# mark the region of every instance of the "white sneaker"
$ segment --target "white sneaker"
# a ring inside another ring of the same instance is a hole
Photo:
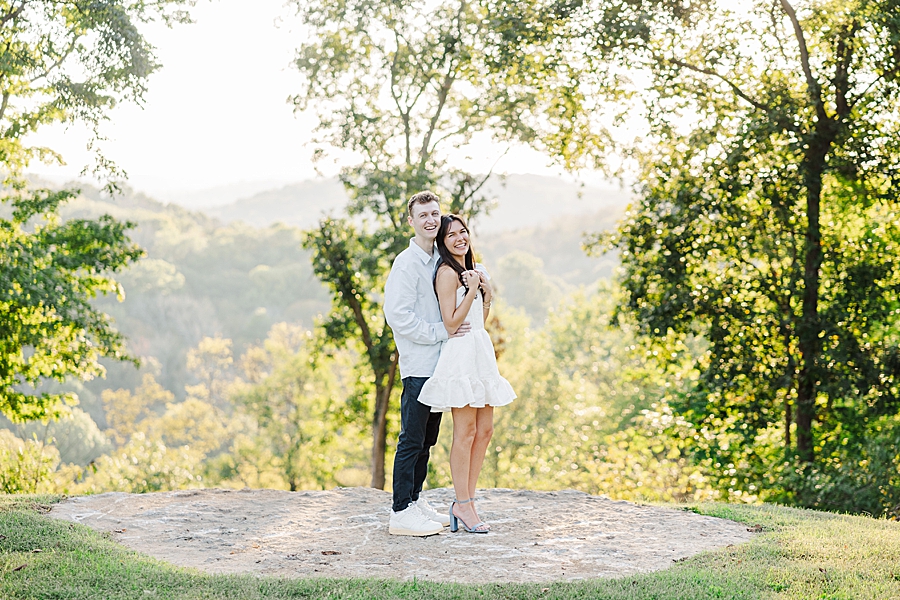
[[[420,496],[416,503],[421,513],[430,520],[440,523],[442,526],[447,527],[450,525],[450,518],[449,513],[439,513],[433,509],[424,497]]]
[[[419,536],[421,537],[433,535],[440,533],[444,527],[439,522],[433,521],[423,515],[416,504],[412,503],[405,510],[398,512],[392,512],[389,524],[389,533],[393,535]]]

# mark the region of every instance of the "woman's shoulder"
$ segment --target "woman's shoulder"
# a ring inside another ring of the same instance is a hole
[[[445,263],[441,263],[437,268],[435,276],[437,278],[447,278],[458,277],[456,271],[449,265]]]
[[[439,266],[435,276],[435,285],[446,288],[455,288],[461,285],[458,274],[456,272],[451,266],[444,264]]]

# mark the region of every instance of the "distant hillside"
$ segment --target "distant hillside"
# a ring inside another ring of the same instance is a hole
[[[335,178],[306,181],[260,192],[253,195],[222,206],[200,207],[204,213],[226,222],[242,221],[257,227],[264,227],[277,223],[281,223],[305,229],[313,227],[321,217],[331,211],[338,210],[346,205],[348,198],[341,183]]]
[[[315,316],[328,311],[331,302],[327,289],[313,276],[309,252],[301,248],[301,228],[310,228],[328,210],[339,211],[347,199],[340,184],[335,179],[308,181],[264,192],[231,204],[197,212],[129,191],[113,199],[84,184],[81,196],[63,207],[63,218],[91,218],[105,213],[139,224],[130,236],[146,250],[148,256],[119,276],[127,295],[123,304],[105,296],[96,303],[114,318],[118,329],[127,336],[129,349],[144,360],[144,370],[154,373],[161,384],[180,397],[189,380],[185,366],[185,354],[205,336],[222,336],[234,340],[236,354],[263,338],[273,323],[287,321],[312,326]],[[473,245],[495,278],[499,296],[506,304],[523,308],[537,324],[573,289],[609,277],[619,260],[613,255],[597,258],[586,257],[581,247],[584,234],[612,228],[621,217],[628,199],[626,194],[545,177],[520,175],[492,183],[498,202],[489,215],[473,223]],[[141,374],[128,364],[109,363],[108,379],[88,382],[79,391],[84,409],[102,426],[104,422],[98,396],[103,389],[136,388]],[[8,205],[0,204],[0,212],[10,210]]]
[[[497,200],[496,205],[484,216],[480,216],[472,228],[479,234],[506,232],[524,228],[544,227],[553,222],[573,217],[580,217],[599,214],[620,214],[631,200],[630,194],[622,190],[577,184],[559,178],[533,175],[519,174],[506,176],[505,180],[497,179],[488,182],[486,187]]]
[[[126,337],[129,350],[142,358],[146,369],[154,373],[161,384],[180,397],[187,380],[185,360],[186,352],[206,336],[222,336],[233,340],[236,354],[264,338],[274,323],[285,321],[312,326],[316,315],[328,311],[330,302],[327,290],[313,275],[309,252],[301,248],[300,231],[282,226],[255,228],[242,223],[225,225],[208,215],[161,203],[142,194],[129,191],[112,199],[89,186],[82,186],[83,194],[63,207],[63,218],[91,218],[105,213],[139,224],[130,236],[147,251],[147,256],[119,276],[127,297],[122,303],[105,296],[97,300],[98,305],[115,319],[116,326]],[[98,394],[103,388],[135,388],[141,375],[129,364],[109,363],[109,378],[88,383],[87,391]],[[103,423],[97,399],[80,392],[84,407],[99,423]]]
[[[615,189],[581,185],[558,178],[533,175],[509,175],[505,179],[498,177],[486,184],[486,191],[497,200],[487,215],[480,217],[472,228],[479,233],[494,233],[544,225],[563,216],[581,216],[620,210],[630,201],[629,193]],[[336,178],[310,180],[262,192],[223,206],[199,207],[206,214],[227,222],[240,221],[262,228],[278,222],[301,228],[311,228],[324,214],[339,210],[347,203],[347,196],[342,186]]]
[[[261,192],[282,186],[286,182],[272,181],[245,181],[191,191],[177,190],[171,190],[153,193],[154,197],[167,203],[174,204],[193,210],[197,210],[226,205],[241,199],[249,197]]]
[[[527,253],[540,259],[543,264],[542,271],[547,277],[557,280],[565,287],[589,285],[600,279],[611,278],[614,269],[618,264],[618,258],[613,254],[600,257],[590,257],[581,249],[585,234],[612,230],[623,215],[623,210],[616,207],[576,218],[562,217],[543,224],[539,227],[531,227],[491,234],[478,232],[473,235],[473,246],[487,267],[495,270],[502,265],[504,257],[514,254]]]

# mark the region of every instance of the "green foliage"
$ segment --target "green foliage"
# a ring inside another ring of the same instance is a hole
[[[253,419],[255,425],[250,436],[255,448],[255,460],[247,456],[249,463],[258,465],[257,472],[266,470],[264,463],[269,462],[289,490],[320,489],[336,485],[341,471],[365,465],[365,454],[360,451],[363,431],[345,412],[347,406],[340,400],[348,396],[345,358],[314,357],[308,346],[313,342],[311,333],[299,327],[282,324],[275,327],[263,344],[249,348],[241,360],[245,381],[232,391],[232,400]]]
[[[87,379],[104,373],[99,359],[104,356],[125,358],[122,336],[113,329],[109,317],[90,304],[98,294],[111,293],[121,296],[123,292],[111,275],[142,255],[142,251],[128,240],[126,233],[134,224],[118,222],[108,216],[93,220],[74,219],[61,222],[57,214],[59,205],[71,197],[71,193],[39,191],[13,200],[13,219],[0,221],[0,287],[5,291],[0,301],[0,310],[4,315],[0,336],[0,412],[15,422],[38,419],[58,414],[61,402],[75,400],[70,394],[46,392],[27,393],[22,385],[36,387],[49,378],[61,381],[72,375]]]
[[[546,219],[540,226],[524,227],[503,231],[482,232],[477,223],[474,229],[474,246],[492,275],[496,277],[499,286],[505,284],[498,270],[499,261],[509,254],[520,252],[538,256],[543,262],[543,276],[556,279],[555,284],[562,280],[564,291],[579,286],[591,286],[599,280],[610,280],[619,262],[618,257],[611,253],[600,258],[587,255],[584,251],[582,241],[586,233],[614,229],[623,215],[626,203],[623,199],[622,205],[590,215],[580,215],[576,218],[566,215],[547,215]],[[502,296],[513,305],[521,307],[527,299],[515,296],[514,290],[503,290]],[[508,198],[510,204],[519,205],[517,198]],[[517,210],[531,211],[527,206]]]
[[[448,166],[448,149],[468,143],[476,132],[490,132],[501,138],[537,140],[536,130],[543,124],[572,126],[567,117],[583,113],[556,109],[558,95],[548,87],[565,80],[565,76],[542,62],[538,53],[527,55],[512,68],[490,58],[507,44],[492,27],[493,5],[463,2],[448,4],[356,0],[346,3],[292,2],[309,32],[308,41],[298,49],[295,65],[304,77],[303,87],[294,99],[297,109],[313,108],[319,120],[316,156],[322,158],[329,147],[351,152],[360,162],[342,170],[340,177],[350,196],[347,217],[322,220],[318,228],[308,232],[304,245],[314,252],[313,264],[318,277],[332,288],[333,311],[324,325],[326,336],[338,345],[355,341],[374,379],[372,486],[385,486],[384,462],[388,408],[393,395],[398,356],[380,310],[380,295],[391,260],[407,246],[406,202],[414,193],[431,188],[444,198],[445,209],[471,217],[482,211],[491,200],[481,191],[490,174],[481,177]],[[556,4],[542,14],[549,23],[558,17]],[[585,100],[580,97],[569,97],[576,104]]]
[[[11,208],[11,218],[0,218],[0,312],[5,316],[0,332],[0,413],[14,421],[38,419],[56,414],[62,401],[74,401],[72,394],[44,392],[28,393],[25,386],[37,387],[46,379],[64,380],[68,376],[90,378],[103,373],[100,357],[124,358],[122,338],[111,326],[109,318],[89,303],[99,294],[123,295],[112,275],[142,254],[125,236],[132,223],[121,223],[106,215],[93,220],[75,219],[60,223],[59,208],[74,195],[72,191],[29,190],[21,175],[33,159],[62,161],[52,149],[27,146],[26,139],[46,124],[81,122],[94,128],[94,150],[99,136],[96,128],[117,101],[142,101],[148,76],[157,68],[151,47],[138,30],[139,23],[158,18],[171,22],[187,19],[181,9],[189,0],[167,0],[151,3],[116,0],[72,0],[57,2],[24,0],[0,4],[0,153],[4,202]],[[94,172],[117,177],[119,170],[97,150]]]
[[[57,478],[60,487],[68,492],[95,492],[112,490],[133,492],[164,491],[204,485],[204,464],[228,450],[236,438],[248,425],[233,415],[233,407],[227,399],[228,389],[233,383],[222,368],[232,363],[230,339],[206,338],[188,355],[188,364],[201,383],[189,387],[185,401],[175,401],[175,396],[156,382],[152,375],[145,374],[141,385],[133,392],[124,389],[104,391],[102,397],[110,429],[108,435],[118,446],[81,471],[62,471]]]
[[[358,472],[365,463],[361,429],[345,403],[353,383],[351,360],[343,353],[330,357],[310,352],[311,333],[299,325],[277,324],[263,343],[249,347],[239,360],[234,360],[231,339],[205,338],[187,355],[187,367],[197,384],[187,386],[185,400],[179,400],[147,373],[136,390],[106,390],[102,395],[110,437],[117,446],[83,470],[68,464],[48,479],[48,487],[72,493],[93,493],[112,490],[133,492],[164,491],[201,486],[262,487],[293,490],[332,487],[339,484],[359,485]]]
[[[900,242],[895,191],[900,142],[896,119],[900,28],[895,2],[841,1],[822,3],[756,3],[745,11],[726,11],[715,3],[610,3],[595,4],[592,14],[600,26],[589,33],[606,62],[640,70],[647,86],[639,106],[648,123],[645,137],[629,149],[639,164],[638,200],[615,235],[604,238],[605,247],[619,250],[624,264],[625,310],[655,342],[661,358],[669,358],[675,344],[698,335],[709,344],[697,365],[701,375],[696,388],[676,399],[672,406],[701,432],[695,450],[722,491],[737,490],[777,500],[849,510],[871,510],[873,493],[883,498],[879,514],[892,508],[892,494],[873,491],[889,487],[893,476],[870,473],[877,485],[850,475],[847,469],[865,455],[885,416],[898,413],[900,273],[896,259]]]
[[[110,455],[105,455],[98,459],[92,473],[84,481],[70,487],[65,491],[98,493],[108,491],[118,491],[134,493],[143,493],[203,487],[200,475],[196,472],[199,461],[204,457],[201,453],[187,446],[169,447],[159,438],[149,438],[142,432],[137,432],[131,437],[126,445]]]
[[[146,369],[138,372],[129,365],[109,365],[106,381],[88,383],[89,390],[99,396],[104,389],[136,389],[144,372],[153,374],[160,384],[183,400],[186,386],[197,382],[189,371],[187,353],[204,338],[219,336],[232,341],[237,355],[266,336],[273,324],[284,321],[312,326],[316,315],[328,309],[328,291],[316,280],[310,265],[310,253],[300,248],[301,233],[281,225],[258,229],[237,222],[226,226],[197,213],[161,203],[127,189],[114,199],[86,186],[83,195],[73,200],[63,211],[64,218],[92,218],[108,212],[121,219],[139,223],[132,234],[148,255],[122,272],[118,278],[128,294],[122,303],[100,298],[96,306],[114,317],[118,329],[129,339],[129,348],[141,357]],[[89,412],[102,424],[103,416],[99,408]]]
[[[150,3],[121,0],[65,0],[54,2],[39,0],[21,0],[0,4],[0,44],[4,48],[0,68],[0,160],[5,176],[14,180],[33,158],[63,160],[53,149],[27,146],[25,142],[29,134],[50,123],[79,121],[94,127],[95,141],[99,136],[96,128],[107,116],[107,111],[122,101],[143,102],[148,77],[158,68],[151,46],[138,29],[139,23],[159,19],[167,23],[186,22],[188,18],[182,7],[192,4],[192,0],[164,0]],[[94,171],[118,173],[116,167],[98,152]]]
[[[518,251],[507,254],[498,261],[496,270],[493,274],[498,282],[497,292],[510,303],[521,308],[538,324],[543,323],[547,316],[549,310],[559,304],[563,296],[564,283],[557,278],[550,277],[545,274],[543,260],[527,252]]]
[[[0,430],[0,492],[7,494],[20,494],[35,493],[41,489],[44,483],[48,481],[59,463],[59,454],[56,449],[36,440],[27,440],[19,438],[7,430]]]
[[[900,415],[889,415],[866,422],[867,434],[863,439],[852,439],[835,430],[823,446],[821,466],[785,472],[784,476],[787,488],[818,510],[845,511],[849,508],[856,512],[872,515],[885,515],[895,520],[900,517],[900,463]]]
[[[167,403],[160,415],[150,408],[159,410],[158,399],[171,399],[171,394],[160,387],[148,374],[134,395],[126,390],[108,391],[103,395],[111,423],[119,425],[108,432],[117,442],[117,447],[97,459],[86,468],[79,470],[61,470],[56,479],[58,488],[69,493],[97,493],[105,491],[123,491],[137,493],[156,491],[165,491],[202,486],[202,463],[206,455],[228,443],[230,431],[223,426],[215,407],[194,399],[179,403]],[[134,422],[125,420],[130,416],[136,418]]]
[[[83,467],[112,449],[111,443],[90,416],[78,407],[65,407],[62,416],[57,420],[32,421],[11,428],[23,439],[34,439],[42,443],[52,445],[59,453],[60,463],[73,463]]]

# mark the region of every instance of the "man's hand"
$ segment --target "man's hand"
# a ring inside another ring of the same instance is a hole
[[[458,328],[454,333],[449,334],[448,338],[455,338],[462,337],[468,333],[472,330],[471,324],[467,321],[463,321]]]

